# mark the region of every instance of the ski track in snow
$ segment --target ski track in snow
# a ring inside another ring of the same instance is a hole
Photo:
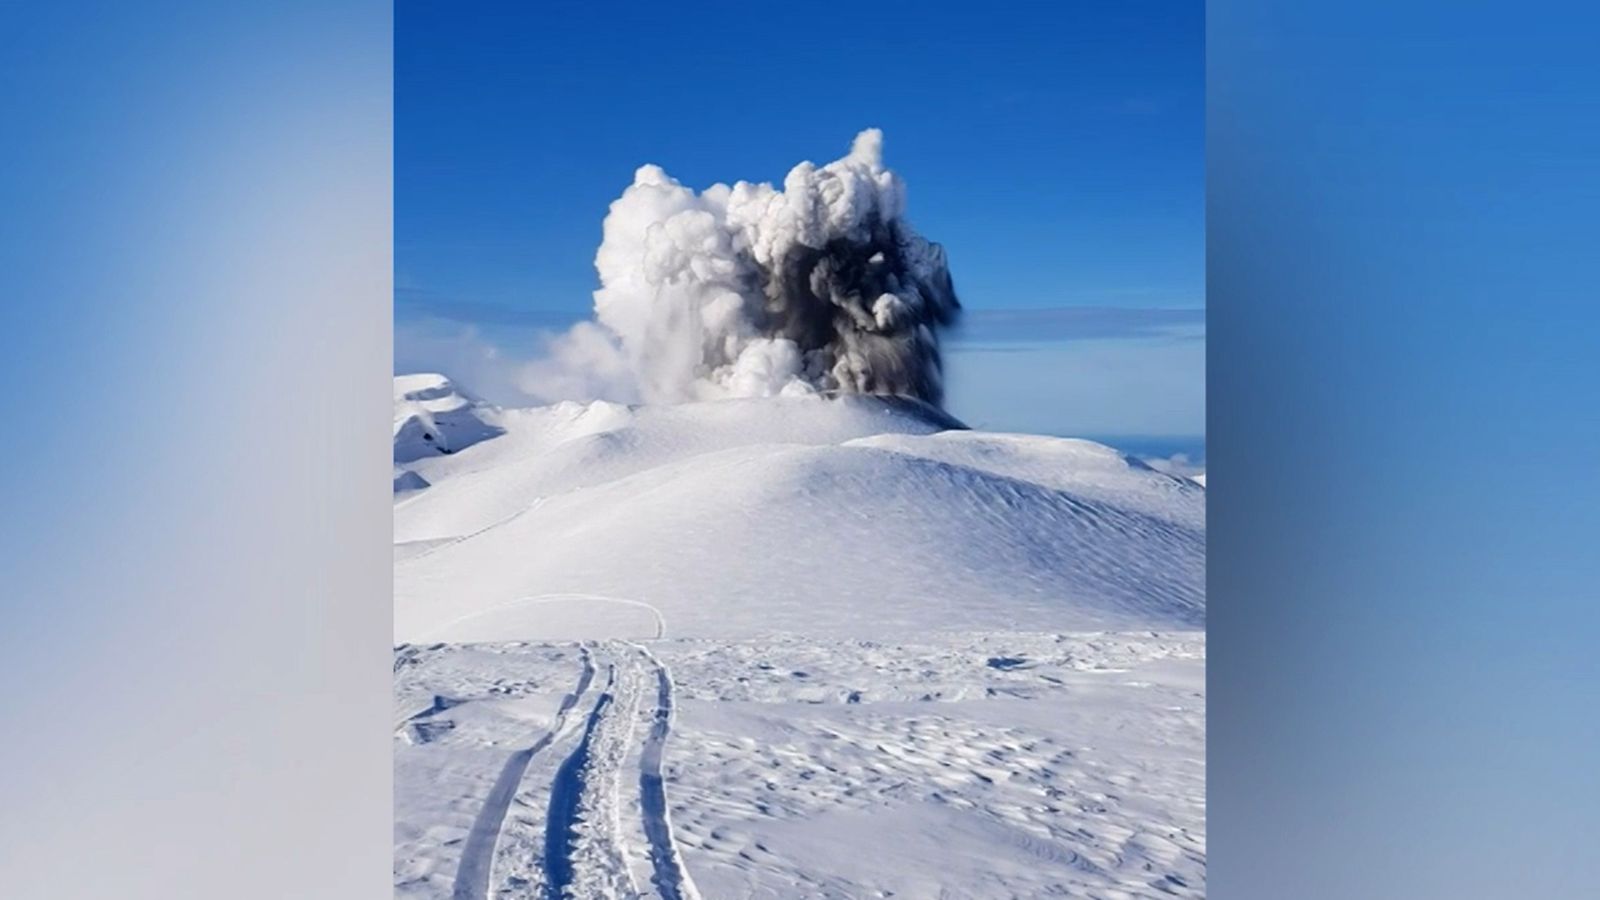
[[[549,791],[550,796],[544,855],[544,862],[547,879],[546,894],[552,900],[560,900],[575,883],[575,859],[581,806],[587,805],[592,810],[595,803],[583,804],[586,789],[592,788],[601,773],[591,771],[591,751],[596,731],[614,700],[613,689],[617,675],[613,665],[605,688],[598,698],[586,721],[583,738],[559,769]]]
[[[447,644],[417,648],[397,676],[397,693],[412,710],[438,697],[421,721],[461,720],[426,743],[397,733],[396,896],[439,898],[645,898],[951,896],[1201,897],[1205,895],[1203,634],[993,633],[895,643],[774,636],[763,640],[596,641],[585,646],[593,684],[566,697],[543,738],[512,762],[476,748],[500,746],[519,720],[490,712],[574,677],[571,643]],[[452,789],[434,776],[442,770],[474,796],[471,827],[453,825]]]
[[[508,759],[466,839],[457,871],[453,900],[522,897],[567,898],[660,896],[664,900],[700,900],[673,840],[662,768],[672,713],[671,675],[643,645],[607,640],[585,649],[579,690],[567,696],[550,730],[534,745]],[[567,713],[589,694],[595,695],[580,725],[566,726]],[[553,745],[558,764],[548,760],[543,768],[531,764],[536,756]],[[641,890],[633,871],[649,865],[651,889]],[[542,808],[543,826],[535,841],[526,827]],[[587,689],[601,665],[607,670],[604,685],[596,692]],[[637,756],[641,770],[636,781],[626,775],[629,761]],[[510,815],[514,806],[524,811],[522,816]]]
[[[428,539],[429,546],[420,552],[397,561],[396,565],[414,563],[454,546],[485,534],[497,528],[507,525],[521,517],[533,512],[543,505],[544,498],[536,498],[532,503],[502,518],[469,533],[447,538]]]
[[[512,754],[507,761],[466,838],[452,896],[454,900],[482,900],[487,897],[494,854],[510,804],[533,757],[546,748],[563,728],[567,714],[587,692],[595,672],[591,652],[580,645],[581,672],[574,690],[565,697],[550,728],[532,745]]]
[[[665,745],[670,735],[673,712],[672,699],[672,683],[670,673],[644,646],[635,645],[638,651],[654,669],[657,682],[657,703],[641,756],[640,784],[642,815],[653,871],[652,882],[664,900],[699,900],[700,896],[674,842],[662,770],[662,758]]]

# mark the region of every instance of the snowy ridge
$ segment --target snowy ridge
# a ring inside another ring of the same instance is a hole
[[[504,432],[494,421],[497,410],[461,391],[447,377],[436,374],[395,376],[394,459],[396,466],[396,491],[426,487],[426,481],[416,477],[405,478],[406,486],[402,489],[402,465],[433,456],[453,453]]]
[[[396,508],[396,638],[405,641],[655,637],[654,630],[625,604],[655,612],[669,635],[734,637],[776,632],[864,636],[1030,624],[1057,630],[1202,627],[1204,619],[1204,489],[1093,442],[964,431],[929,408],[866,396],[767,398],[642,408],[600,402],[518,410],[472,410],[503,433],[453,453],[418,459],[407,469],[430,486],[399,498]]]

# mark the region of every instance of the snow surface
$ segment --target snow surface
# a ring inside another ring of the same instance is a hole
[[[596,633],[587,620],[589,607],[629,605],[655,611],[669,636],[745,637],[774,632],[854,637],[900,636],[931,630],[961,631],[1026,624],[1042,630],[1181,629],[1202,627],[1204,612],[1204,489],[1093,442],[950,430],[951,420],[924,407],[861,396],[826,398],[804,396],[633,408],[601,402],[519,410],[458,407],[501,435],[447,455],[422,456],[405,468],[430,486],[401,495],[396,504],[395,638],[402,641],[656,637],[652,628]]]
[[[886,398],[798,396],[639,407],[600,403],[500,410],[472,398],[438,375],[396,378],[395,633],[396,895],[424,897],[827,897],[1204,896],[1204,488],[1089,441],[971,432],[929,406]]]

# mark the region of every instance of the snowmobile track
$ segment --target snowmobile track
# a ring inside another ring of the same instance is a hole
[[[595,774],[588,771],[591,745],[597,728],[613,702],[616,673],[613,664],[605,688],[598,698],[587,719],[582,740],[560,767],[550,789],[548,818],[545,836],[544,863],[547,896],[553,900],[560,900],[574,880],[575,870],[573,857],[575,834],[583,794]]]
[[[641,752],[640,799],[644,831],[647,837],[653,873],[652,882],[664,900],[699,900],[699,895],[673,839],[662,770],[662,759],[674,712],[670,671],[643,646],[634,646],[655,671],[657,684],[657,699],[651,725]]]
[[[483,900],[489,896],[489,884],[494,854],[505,818],[522,779],[535,755],[547,747],[563,729],[567,715],[589,688],[596,670],[588,647],[579,645],[582,669],[574,690],[565,696],[549,729],[533,744],[512,754],[507,761],[467,835],[453,888],[452,900]]]

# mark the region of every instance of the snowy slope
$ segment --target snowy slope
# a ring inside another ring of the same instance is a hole
[[[863,396],[770,398],[634,408],[604,403],[498,410],[434,375],[396,381],[395,612],[395,896],[423,898],[1020,897],[1201,897],[1205,896],[1204,487],[1089,441],[974,432],[925,405]]]
[[[502,433],[451,452],[398,461],[427,488],[402,495],[396,504],[395,636],[401,641],[754,636],[781,633],[861,637],[1002,627],[1062,630],[1201,627],[1204,619],[1204,490],[1096,443],[1035,436],[985,434],[951,429],[956,423],[926,407],[857,396],[773,398],[634,408],[602,403],[500,411],[465,402],[446,411]]]

